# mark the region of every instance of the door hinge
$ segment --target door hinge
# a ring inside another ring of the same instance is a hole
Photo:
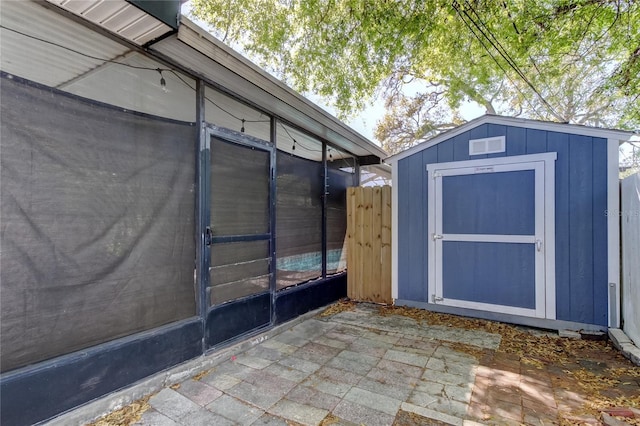
[[[439,239],[443,239],[443,235],[433,233],[432,236],[432,240],[435,241]]]
[[[435,305],[435,303],[443,301],[443,298],[441,297],[439,297],[434,294],[432,294],[432,303],[434,303]]]
[[[442,174],[438,171],[434,171],[432,175],[432,178],[435,179],[442,176]]]

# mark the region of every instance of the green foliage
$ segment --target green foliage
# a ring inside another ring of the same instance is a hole
[[[376,135],[393,153],[461,122],[460,107],[466,102],[476,102],[490,113],[631,129],[640,127],[640,3],[632,0],[504,0],[483,2],[476,0],[219,0],[192,0],[192,15],[209,23],[216,36],[238,48],[301,92],[314,92],[322,96],[346,118],[361,110],[377,95],[385,96],[388,114],[378,125]]]

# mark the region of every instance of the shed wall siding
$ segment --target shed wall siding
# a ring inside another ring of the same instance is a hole
[[[429,237],[427,233],[427,164],[549,152],[557,152],[555,175],[556,243],[556,298],[557,320],[607,326],[607,143],[606,139],[495,124],[484,124],[398,161],[398,292],[398,299],[420,302],[428,302],[427,286]],[[506,136],[506,152],[469,157],[468,140],[502,135]]]

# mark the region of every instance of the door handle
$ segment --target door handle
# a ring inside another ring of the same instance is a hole
[[[213,239],[213,231],[211,227],[209,226],[208,225],[205,229],[205,245],[208,246],[212,245]]]
[[[536,239],[535,242],[537,251],[540,252],[542,248],[542,240],[538,239]]]

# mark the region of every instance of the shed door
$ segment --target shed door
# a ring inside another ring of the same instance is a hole
[[[547,309],[547,298],[553,289],[547,289],[546,270],[549,262],[545,234],[545,161],[506,163],[484,166],[480,160],[449,164],[439,169],[437,164],[431,165],[430,218],[430,288],[431,302],[451,306],[543,318],[555,316],[555,308]]]

